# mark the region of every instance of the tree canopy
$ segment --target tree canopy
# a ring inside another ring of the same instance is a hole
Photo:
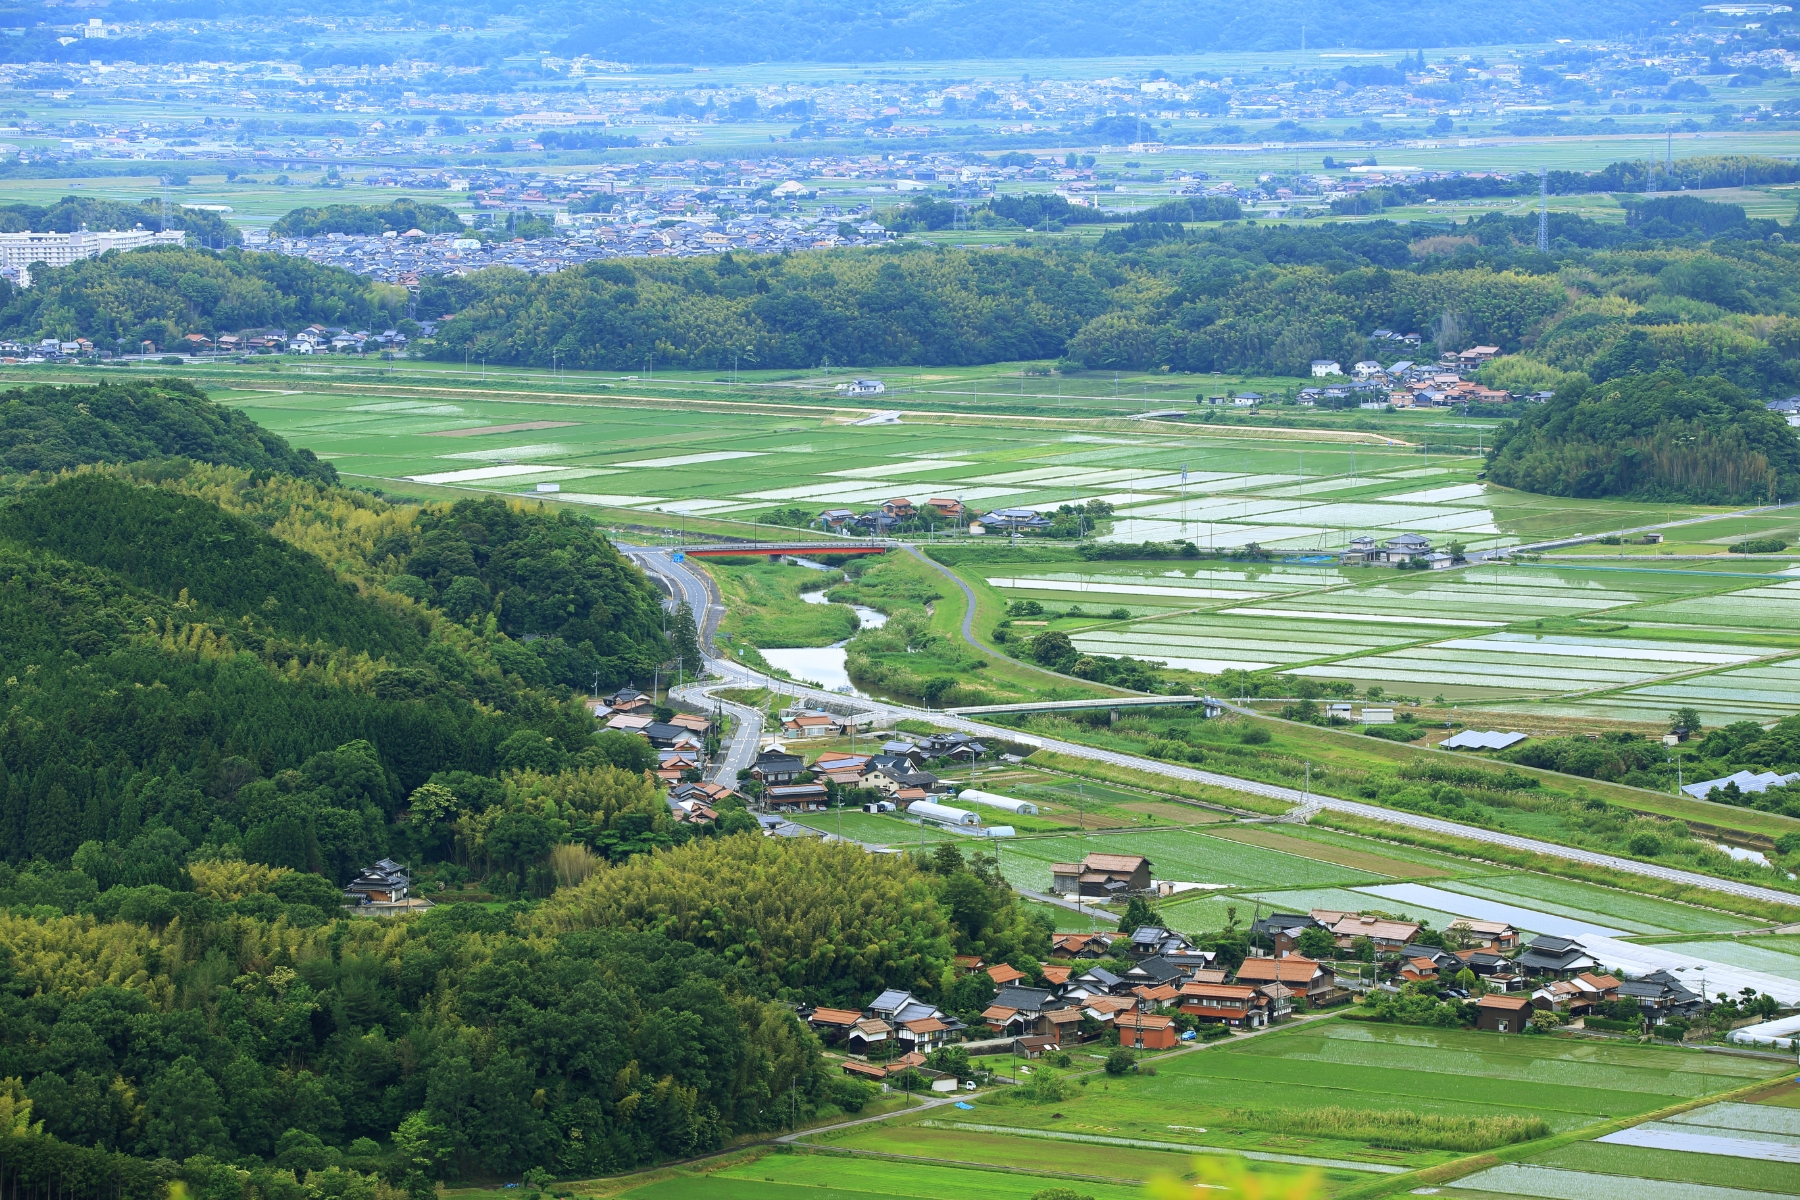
[[[414,228],[430,233],[459,231],[464,226],[455,211],[445,206],[420,202],[410,198],[402,198],[385,205],[338,204],[321,207],[303,207],[292,210],[276,221],[270,232],[277,237],[309,237],[332,233],[369,235],[386,232],[405,233]]]
[[[180,379],[132,380],[89,386],[28,385],[0,393],[0,469],[11,472],[58,471],[83,464],[179,457],[264,472],[273,471],[325,483],[336,482],[336,470],[306,449],[296,449],[236,409],[215,404],[191,383]]]
[[[1768,503],[1800,492],[1800,442],[1782,418],[1770,412],[1734,384],[1716,377],[1689,378],[1676,370],[1662,369],[1650,374],[1632,374],[1590,387],[1571,386],[1501,430],[1489,459],[1489,476],[1494,482],[1534,492],[1587,498],[1616,496],[1661,501],[1713,504]]]

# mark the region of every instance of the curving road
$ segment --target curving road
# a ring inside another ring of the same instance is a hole
[[[1797,902],[1795,895],[1760,886],[1452,822],[1438,818],[1293,789],[1052,738],[1044,738],[942,712],[882,701],[869,701],[865,708],[887,719],[915,719],[978,736],[1013,742],[1085,759],[1285,802],[1300,807],[1321,808],[1395,825],[1563,859],[1764,902],[1791,905]],[[723,611],[706,581],[671,560],[666,552],[620,547],[647,569],[665,579],[675,594],[687,597],[696,614],[708,612],[702,631],[702,650],[712,655],[711,636]],[[842,695],[772,677],[723,657],[711,657],[707,665],[720,681],[693,685],[693,695],[711,697],[711,693],[723,687],[769,687],[799,698],[842,702]],[[964,631],[971,629],[972,595],[964,620]]]

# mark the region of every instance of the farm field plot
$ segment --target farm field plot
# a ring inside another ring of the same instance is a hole
[[[1003,776],[976,776],[968,785],[1038,803],[1040,820],[1073,828],[1105,828],[1140,824],[1148,817],[1162,824],[1207,825],[1230,819],[1225,814],[1201,808],[1179,804],[1162,797],[1093,782],[1076,783],[1056,776],[1040,776],[1028,782],[1014,782]],[[994,823],[1004,823],[997,816]]]
[[[1632,684],[1670,673],[1710,666],[1738,665],[1760,656],[1765,652],[1749,647],[1545,634],[1495,632],[1491,634],[1458,638],[1334,663],[1296,668],[1292,674],[1325,677],[1351,677],[1424,685],[1434,683],[1553,692]]]
[[[1631,931],[1618,928],[1591,914],[1564,916],[1509,898],[1500,900],[1469,894],[1465,883],[1456,890],[1416,883],[1399,883],[1367,886],[1355,890],[1388,903],[1434,907],[1463,918],[1510,922],[1523,933],[1540,933],[1576,938],[1592,936],[1613,937],[1628,935]]]
[[[1143,855],[1151,859],[1156,879],[1244,886],[1296,886],[1379,881],[1380,875],[1238,843],[1183,829],[1119,835],[1033,837],[1007,842],[1003,854],[1004,873],[1015,883],[1038,891],[1048,887],[1052,862],[1079,862],[1085,854],[1096,852]]]
[[[1596,1140],[1573,1143],[1459,1179],[1445,1194],[1472,1197],[1495,1194],[1543,1197],[1547,1200],[1732,1200],[1800,1194],[1800,1114],[1786,1104],[1793,1094],[1790,1086],[1783,1094],[1766,1095],[1763,1103],[1722,1102],[1694,1107],[1664,1120],[1651,1121],[1602,1135]]]
[[[1771,722],[1800,711],[1800,656],[1755,665],[1707,673],[1666,683],[1646,685],[1557,705],[1552,711],[1574,715],[1603,716],[1634,720],[1656,720],[1676,706],[1690,705],[1699,709],[1707,724],[1724,724],[1741,720]]]
[[[1228,825],[1209,831],[1210,835],[1316,860],[1366,871],[1399,879],[1440,879],[1451,873],[1442,867],[1407,861],[1392,857],[1373,847],[1362,848],[1290,836],[1285,830],[1279,831],[1262,826]]]
[[[1753,1163],[1740,1158],[1595,1142],[1580,1142],[1530,1159],[1535,1165],[1614,1176],[1687,1184],[1745,1188],[1800,1195],[1800,1166],[1773,1162]]]
[[[1702,598],[1675,600],[1635,611],[1632,617],[1646,621],[1676,625],[1698,625],[1714,627],[1755,629],[1772,627],[1792,628],[1800,611],[1800,581],[1792,578]]]
[[[819,1154],[782,1154],[763,1157],[717,1171],[662,1180],[620,1194],[633,1200],[769,1200],[795,1195],[821,1200],[855,1197],[893,1197],[907,1200],[1028,1200],[1035,1192],[1057,1184],[1059,1176],[1023,1168],[998,1170],[888,1161]],[[1141,1200],[1141,1190],[1134,1185],[1082,1180],[1079,1191],[1100,1200]]]
[[[1422,848],[1386,842],[1376,839],[1339,832],[1315,823],[1291,826],[1282,830],[1283,835],[1306,841],[1373,852],[1403,862],[1435,868],[1450,876],[1479,875],[1494,870],[1492,866]]]
[[[1319,1160],[1414,1168],[1460,1156],[1458,1150],[1407,1149],[1393,1139],[1366,1140],[1325,1130],[1275,1137],[1260,1131],[1244,1110],[1298,1111],[1337,1108],[1353,1115],[1403,1112],[1455,1118],[1539,1117],[1558,1133],[1723,1092],[1769,1076],[1769,1063],[1724,1058],[1681,1049],[1549,1039],[1508,1038],[1471,1031],[1373,1025],[1329,1019],[1157,1060],[1157,1075],[1094,1080],[1072,1096],[1050,1105],[987,1103],[957,1120],[1055,1133],[1206,1145],[1217,1149],[1280,1153]]]
[[[1779,939],[1760,939],[1756,942],[1721,939],[1710,939],[1706,941],[1657,943],[1659,949],[1685,954],[1704,960],[1743,968],[1800,982],[1800,945],[1791,945],[1792,952],[1771,948],[1765,943]],[[1800,939],[1790,939],[1790,943],[1800,943]]]
[[[807,1139],[807,1144],[927,1159],[943,1164],[982,1164],[1019,1171],[1042,1172],[1049,1161],[1080,1180],[1071,1179],[1078,1193],[1088,1192],[1087,1178],[1141,1180],[1183,1174],[1191,1170],[1191,1153],[1129,1146],[1045,1139],[992,1132],[986,1129],[939,1128],[916,1123],[892,1122],[833,1135],[820,1135]],[[1252,1173],[1277,1181],[1294,1178],[1309,1169],[1301,1164],[1253,1161],[1248,1164]],[[1371,1177],[1368,1173],[1342,1169],[1326,1172],[1327,1195]],[[967,1124],[991,1125],[1003,1110],[1001,1106],[978,1103]],[[1079,1106],[1083,1101],[1059,1102],[1059,1107]],[[1041,1174],[1036,1187],[1049,1183]],[[1165,1136],[1154,1140],[1179,1141]]]
[[[844,838],[872,845],[903,846],[944,841],[965,841],[970,840],[921,823],[903,820],[889,815],[835,810],[830,812],[806,813],[795,816],[796,823],[834,835],[841,829]]]
[[[1388,624],[1266,618],[1210,612],[1136,622],[1086,633],[1071,634],[1071,642],[1081,651],[1165,662],[1169,667],[1211,673],[1225,668],[1258,669],[1350,655],[1408,642],[1436,631],[1411,632]]]
[[[1231,892],[1196,892],[1185,893],[1157,902],[1158,917],[1167,927],[1186,934],[1204,934],[1223,930],[1235,917],[1237,928],[1242,929],[1250,923],[1255,911],[1255,899],[1244,894]]]
[[[1754,921],[1717,911],[1579,882],[1524,872],[1511,872],[1437,883],[1445,890],[1517,903],[1568,916],[1586,917],[1643,933],[1674,932],[1722,932],[1754,927]]]
[[[1434,929],[1443,930],[1457,918],[1453,913],[1412,903],[1383,900],[1363,893],[1342,888],[1299,888],[1245,891],[1241,896],[1244,901],[1261,903],[1265,912],[1307,913],[1316,909],[1352,912],[1383,912],[1396,917],[1429,923]]]

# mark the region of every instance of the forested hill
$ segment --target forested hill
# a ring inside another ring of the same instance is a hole
[[[336,470],[306,449],[296,449],[237,410],[212,403],[193,384],[176,378],[151,381],[135,380],[76,388],[41,385],[0,392],[0,472],[58,471],[82,464],[180,457],[329,483],[337,481]]]
[[[353,586],[340,582],[318,557],[276,538],[244,519],[197,498],[104,475],[84,474],[28,491],[0,510],[0,538],[113,573],[131,586],[192,605],[197,614],[232,622],[249,613],[281,637],[344,647],[406,665],[417,658],[425,645],[425,623],[366,600]]]
[[[1532,492],[1578,497],[1624,496],[1642,500],[1716,504],[1761,504],[1800,497],[1800,441],[1785,421],[1727,381],[1714,376],[1691,380],[1677,371],[1664,370],[1650,374],[1629,374],[1595,387],[1578,378],[1562,387],[1555,398],[1502,427],[1489,460],[1492,481]]]
[[[468,353],[506,362],[627,370],[642,365],[646,347],[674,368],[720,368],[748,346],[763,367],[799,368],[831,363],[944,365],[1061,357],[1064,369],[1210,371],[1307,376],[1314,358],[1353,363],[1378,351],[1366,338],[1377,327],[1422,335],[1419,358],[1488,343],[1549,368],[1544,378],[1585,370],[1592,377],[1671,366],[1690,374],[1717,374],[1762,395],[1800,383],[1800,251],[1772,221],[1747,222],[1741,208],[1687,199],[1640,205],[1644,219],[1635,227],[1553,215],[1551,254],[1536,251],[1536,221],[1494,214],[1462,224],[1196,227],[1150,220],[1108,234],[1097,250],[1050,244],[971,250],[899,242],[878,249],[760,257],[611,261],[534,278],[499,269],[426,282],[421,307],[457,315],[441,325],[425,353],[460,362]]]
[[[763,838],[741,805],[715,823],[674,823],[643,740],[596,729],[567,675],[610,688],[647,675],[679,648],[662,634],[655,593],[586,520],[494,499],[423,510],[287,475],[169,458],[81,467],[52,478],[12,476],[0,530],[0,1058],[0,1190],[116,1200],[429,1200],[441,1180],[591,1176],[721,1148],[739,1136],[858,1111],[878,1089],[832,1070],[793,1004],[861,1005],[885,987],[911,988],[974,1023],[995,992],[987,974],[953,978],[953,955],[1012,963],[1036,980],[1051,926],[1021,909],[990,858],[941,847],[928,859],[868,855],[855,845]],[[443,903],[419,919],[353,919],[340,910],[340,886],[384,855],[408,863],[417,893],[499,903]],[[88,404],[98,389],[69,389],[61,401]],[[483,892],[445,893],[472,876]]]

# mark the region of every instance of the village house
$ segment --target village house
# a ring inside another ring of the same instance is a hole
[[[1532,975],[1565,978],[1596,968],[1600,965],[1590,956],[1582,945],[1570,939],[1547,935],[1539,935],[1528,944],[1524,952],[1514,960],[1515,966]]]
[[[1115,935],[1104,932],[1092,933],[1057,933],[1052,940],[1052,956],[1058,958],[1079,958],[1096,959],[1110,956],[1110,945]]]
[[[862,786],[872,788],[901,800],[903,792],[917,791],[919,799],[938,785],[938,779],[934,774],[914,769],[906,759],[879,757],[872,761],[862,777]]]
[[[895,1027],[887,1020],[877,1017],[865,1017],[855,1022],[845,1033],[844,1043],[849,1052],[867,1057],[873,1052],[878,1051],[894,1040]]]
[[[1135,957],[1144,958],[1158,957],[1193,948],[1192,943],[1183,935],[1158,926],[1141,926],[1130,934],[1127,940],[1127,951]]]
[[[1134,964],[1125,971],[1121,981],[1125,987],[1133,989],[1146,985],[1153,987],[1166,984],[1180,984],[1190,976],[1187,968],[1159,956],[1144,959]]]
[[[1109,898],[1145,893],[1151,890],[1151,861],[1144,856],[1091,853],[1079,864],[1053,863],[1051,890],[1060,894]]]
[[[1304,996],[1309,1000],[1323,1000],[1336,990],[1335,974],[1326,964],[1300,955],[1292,954],[1275,958],[1246,958],[1237,970],[1237,983],[1258,986],[1277,983],[1283,985],[1293,993]]]
[[[762,803],[767,810],[814,811],[823,809],[827,806],[828,796],[827,789],[819,783],[797,783],[781,785],[770,785],[765,790]]]
[[[342,891],[346,902],[358,904],[396,904],[407,900],[410,886],[410,878],[404,866],[384,857],[372,866],[364,869]]]
[[[1292,1003],[1295,992],[1283,984],[1277,982],[1260,985],[1256,990],[1269,999],[1268,1019],[1272,1024],[1288,1019],[1292,1014]]]
[[[850,1030],[865,1018],[859,1011],[827,1008],[818,1008],[803,1014],[803,1018],[827,1045],[835,1045],[844,1040]]]
[[[1243,984],[1222,984],[1189,982],[1180,989],[1180,1011],[1203,1021],[1224,1023],[1234,1028],[1257,1028],[1266,1025],[1270,999],[1254,987]]]
[[[1179,1045],[1179,1031],[1173,1018],[1151,1013],[1119,1013],[1114,1022],[1119,1034],[1119,1046],[1137,1049],[1169,1049]]]
[[[1531,998],[1521,995],[1488,994],[1480,997],[1477,1003],[1477,1029],[1500,1033],[1520,1033],[1527,1027],[1532,1006]]]
[[[860,786],[871,756],[828,751],[819,755],[812,765],[812,770],[818,778],[829,781],[840,786]]]
[[[838,720],[824,713],[803,712],[784,720],[781,727],[783,735],[789,738],[802,739],[828,738],[838,736],[842,728]]]
[[[795,782],[805,770],[804,758],[781,750],[769,749],[760,752],[750,770],[751,777],[765,784],[787,784]]]
[[[613,715],[606,721],[604,728],[627,733],[642,734],[652,725],[657,723],[651,715],[644,713],[619,712]]]
[[[1385,953],[1398,952],[1408,945],[1419,933],[1421,926],[1415,922],[1391,920],[1374,916],[1325,910],[1314,910],[1311,915],[1332,933],[1340,949],[1351,949],[1358,938],[1368,937],[1378,952]]]
[[[1507,922],[1465,919],[1453,921],[1445,932],[1453,939],[1461,938],[1464,944],[1501,951],[1510,951],[1518,948],[1521,943],[1519,932]]]
[[[1278,957],[1292,953],[1297,949],[1299,936],[1310,928],[1320,928],[1319,923],[1308,914],[1275,913],[1256,919],[1251,928],[1251,940],[1253,944],[1267,944]]]
[[[1398,974],[1400,980],[1410,982],[1438,982],[1438,970],[1436,964],[1428,957],[1403,958]]]
[[[1659,969],[1634,980],[1621,981],[1617,990],[1619,1000],[1635,1000],[1653,1023],[1659,1024],[1673,1015],[1691,1016],[1703,1008],[1703,997],[1686,987],[1685,982],[1667,970]]]
[[[701,715],[677,712],[666,723],[684,729],[702,739],[710,735],[713,731],[714,725],[711,719]]]
[[[967,515],[965,507],[961,501],[953,498],[941,498],[936,497],[926,500],[924,507],[932,516],[944,521],[960,524]]]

